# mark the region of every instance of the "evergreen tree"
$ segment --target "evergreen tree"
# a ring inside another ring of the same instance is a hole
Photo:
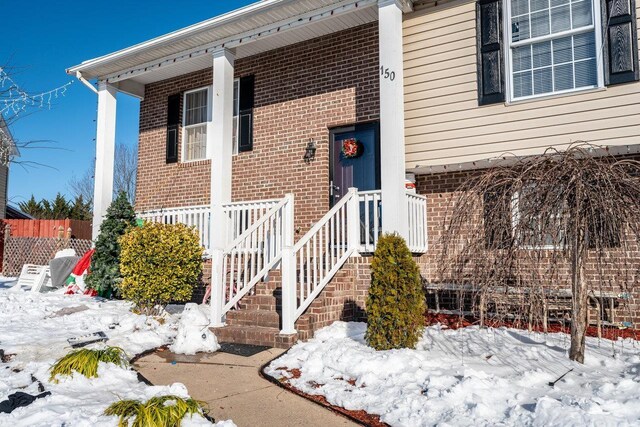
[[[36,219],[53,219],[52,214],[52,208],[51,204],[48,200],[44,199],[43,198],[40,202],[42,209],[40,216]]]
[[[377,350],[384,350],[402,348],[414,348],[420,337],[425,321],[426,305],[418,266],[413,259],[404,239],[394,234],[380,236],[371,264],[371,276],[372,280],[366,303],[367,317],[367,326],[366,339],[368,344]]]
[[[128,200],[125,192],[120,192],[108,208],[106,216],[100,227],[100,231],[95,246],[96,250],[92,258],[89,275],[86,280],[87,285],[98,292],[100,296],[109,297],[117,290],[121,277],[119,265],[120,261],[120,249],[119,238],[124,235],[127,229],[136,224],[135,212]]]
[[[50,204],[50,219],[63,219],[70,218],[71,206],[64,196],[58,193],[54,199]]]
[[[26,202],[19,202],[18,205],[21,211],[30,216],[34,218],[40,218],[43,212],[43,208],[41,204],[34,199],[36,198],[32,195],[30,199]]]
[[[91,202],[85,202],[82,195],[77,195],[74,200],[70,207],[69,217],[70,219],[85,220],[92,220]]]

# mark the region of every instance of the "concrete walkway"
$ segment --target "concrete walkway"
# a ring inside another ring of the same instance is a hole
[[[358,425],[322,407],[275,385],[259,376],[258,371],[262,365],[281,354],[285,350],[271,349],[249,357],[238,356],[225,353],[204,354],[193,356],[175,355],[166,350],[143,357],[135,363],[135,368],[155,385],[167,385],[177,382],[185,384],[193,398],[209,403],[210,415],[217,420],[232,419],[238,427],[273,426],[299,426],[312,427],[353,426]]]

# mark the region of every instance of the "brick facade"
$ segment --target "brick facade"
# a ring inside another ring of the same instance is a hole
[[[235,61],[235,76],[255,75],[254,141],[253,150],[235,155],[233,159],[232,197],[234,201],[278,198],[291,191],[295,196],[296,226],[301,234],[329,210],[329,129],[338,126],[377,120],[379,116],[378,73],[378,40],[377,23],[372,23]],[[184,163],[165,164],[167,96],[212,84],[211,69],[205,70],[147,85],[140,110],[139,158],[136,209],[141,210],[204,204],[209,202],[210,164],[209,160]],[[316,159],[308,164],[302,160],[309,139],[317,141]]]
[[[279,198],[290,192],[295,194],[296,240],[329,210],[329,130],[334,127],[379,120],[378,41],[377,23],[373,23],[235,61],[235,77],[255,75],[255,100],[253,132],[253,150],[233,156],[232,197],[234,201]],[[210,161],[165,164],[167,96],[213,84],[211,68],[193,73],[147,85],[140,111],[139,157],[136,210],[143,210],[209,204]],[[350,259],[296,323],[299,338],[310,338],[314,331],[337,320],[363,320],[370,277],[370,256]],[[274,271],[269,282],[258,284],[256,294],[243,299],[241,310],[230,312],[228,320],[230,327],[217,332],[220,336],[256,344],[287,346],[292,343],[291,338],[279,336],[279,271]],[[417,176],[417,193],[427,196],[429,252],[416,259],[427,282],[436,279],[437,243],[444,228],[447,208],[456,188],[474,172],[453,172]],[[638,296],[636,292],[629,301],[630,318],[637,326],[640,322]],[[306,164],[302,158],[309,139],[317,142],[316,160]],[[209,284],[211,265],[206,263],[202,281]],[[203,288],[193,297],[200,301]]]
[[[449,203],[453,200],[460,185],[479,171],[461,171],[455,172],[424,175],[417,176],[416,182],[417,192],[427,197],[427,227],[429,247],[429,251],[418,259],[424,280],[436,283],[439,279],[437,270],[440,239],[448,221],[447,214]],[[586,278],[594,283],[594,291],[601,291],[607,293],[624,295],[630,292],[630,298],[619,298],[613,313],[607,307],[605,311],[605,317],[609,318],[612,314],[615,322],[632,322],[635,328],[640,327],[640,291],[636,289],[622,289],[616,282],[616,276],[622,273],[621,271],[605,271],[611,285],[601,288],[596,284],[596,273],[594,260],[586,259]],[[448,308],[457,310],[460,306],[459,295],[455,292],[443,292],[444,299],[440,298],[441,308]],[[565,274],[560,276],[554,286],[558,289],[570,289],[569,264],[561,267]],[[635,270],[626,272],[632,275],[637,275],[637,267],[640,263],[640,259],[634,262],[635,266],[627,267]],[[596,314],[595,304],[591,304],[590,314],[591,320],[595,322]],[[545,258],[542,258],[537,266],[531,266],[531,268],[539,268],[542,273],[545,266]],[[471,310],[473,304],[468,298],[461,305]],[[615,255],[615,250],[610,250],[610,255]],[[431,299],[430,309],[435,308]],[[571,302],[567,300],[565,304]]]

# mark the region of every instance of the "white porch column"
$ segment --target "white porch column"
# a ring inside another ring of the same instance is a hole
[[[408,212],[405,189],[405,160],[404,127],[403,70],[402,19],[403,8],[407,8],[407,3],[400,0],[379,0],[379,27],[380,105],[381,171],[382,207],[382,231],[390,233],[396,232],[407,240],[408,236]]]
[[[97,122],[96,149],[94,189],[93,212],[92,239],[95,241],[99,233],[99,229],[108,208],[112,201],[113,195],[114,162],[115,146],[116,104],[116,99],[117,89],[104,81],[100,81],[98,87],[98,101]]]
[[[224,297],[224,290],[222,285],[223,275],[223,252],[227,242],[227,220],[222,205],[231,201],[232,165],[233,109],[234,59],[234,55],[229,49],[221,49],[213,53],[212,123],[207,132],[207,154],[211,161],[211,187],[210,191],[211,217],[212,293],[211,299],[212,313],[211,321],[212,326],[223,326],[222,310]]]

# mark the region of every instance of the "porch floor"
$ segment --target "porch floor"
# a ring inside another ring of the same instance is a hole
[[[167,385],[177,382],[185,384],[191,396],[208,404],[211,416],[218,421],[230,419],[239,427],[252,426],[308,426],[312,427],[355,426],[353,422],[277,386],[259,376],[259,370],[265,363],[282,354],[286,350],[271,348],[249,357],[245,357],[226,353],[200,354],[194,356],[176,355],[167,350],[162,350],[141,358],[135,362],[135,368],[151,382],[158,385]]]

